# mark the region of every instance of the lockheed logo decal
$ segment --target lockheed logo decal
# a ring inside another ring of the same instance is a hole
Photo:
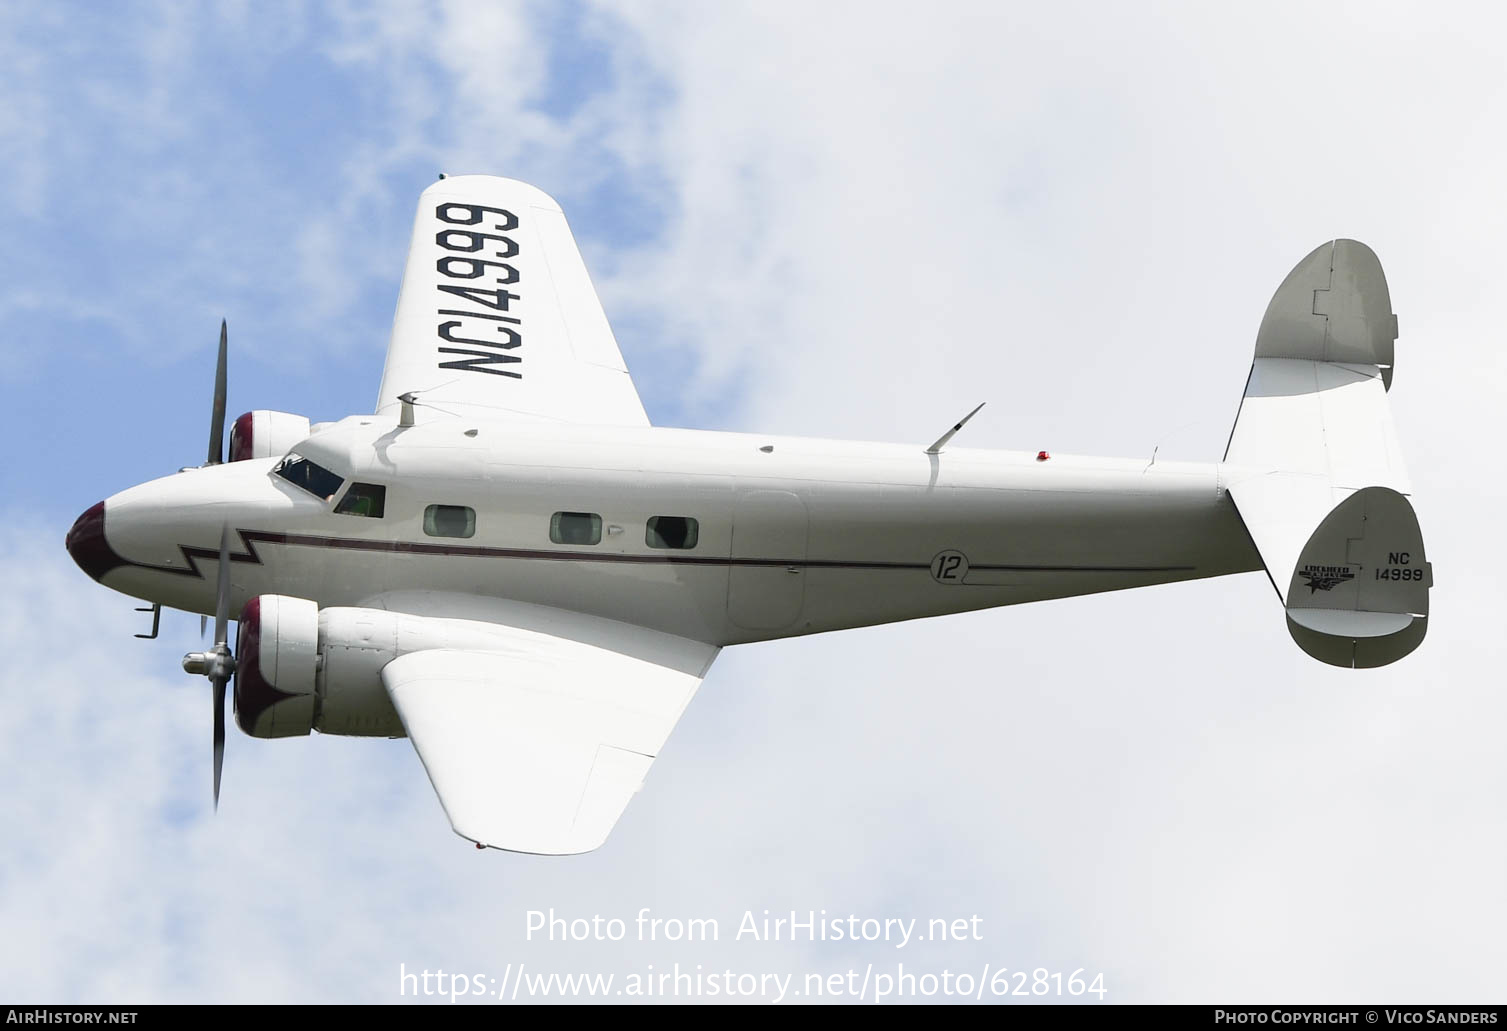
[[[1342,582],[1354,579],[1354,573],[1348,566],[1306,565],[1299,572],[1306,580],[1311,595],[1320,590],[1329,591]]]

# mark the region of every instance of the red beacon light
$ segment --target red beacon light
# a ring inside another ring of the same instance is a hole
[[[1049,460],[1051,456],[1046,450],[1039,450],[1036,456],[1036,461],[1041,462]]]

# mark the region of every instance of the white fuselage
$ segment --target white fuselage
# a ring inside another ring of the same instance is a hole
[[[655,428],[595,428],[450,419],[401,428],[389,418],[350,417],[310,437],[294,450],[345,478],[387,488],[383,518],[336,514],[335,501],[315,497],[272,473],[276,460],[250,460],[186,471],[121,492],[105,503],[105,537],[121,563],[101,577],[110,587],[163,605],[203,613],[215,607],[214,557],[222,524],[232,528],[232,613],[258,594],[301,596],[319,604],[444,613],[449,598],[462,616],[480,599],[598,616],[721,646],[1258,569],[1262,564],[1220,482],[1220,466],[951,449],[929,456],[920,447]],[[691,516],[700,528],[695,548],[658,550],[646,543],[646,521],[653,516]],[[600,515],[600,544],[554,544],[549,527],[556,511]],[[475,533],[467,538],[430,536],[422,513],[436,503],[475,510]]]

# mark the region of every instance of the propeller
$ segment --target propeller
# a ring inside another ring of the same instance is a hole
[[[228,333],[226,320],[222,317],[217,360],[207,461],[207,465],[223,464],[223,432],[227,401],[227,379]],[[200,621],[200,638],[204,639],[207,627],[207,617],[201,614]]]
[[[227,394],[227,327],[226,320],[222,318],[215,379],[207,465],[223,464],[223,441]]]
[[[228,645],[228,623],[230,595],[229,527],[227,523],[222,528],[218,560],[218,578],[214,646],[208,651],[187,653],[181,663],[187,673],[205,675],[214,687],[213,772],[213,793],[215,808],[218,808],[225,738],[225,719],[224,706],[227,686],[236,668],[235,659]],[[223,348],[221,367],[223,372]]]

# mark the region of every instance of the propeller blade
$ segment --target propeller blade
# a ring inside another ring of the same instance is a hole
[[[228,639],[228,619],[230,599],[230,585],[229,532],[228,524],[223,524],[219,551],[218,572],[218,590],[215,620],[215,646],[226,646]]]
[[[217,677],[214,681],[214,720],[213,743],[213,788],[214,806],[217,812],[220,790],[225,740],[225,718],[224,709],[226,694],[226,680]]]
[[[223,464],[223,443],[227,388],[227,322],[222,318],[214,389],[214,393],[207,462],[208,465]]]
[[[201,614],[200,619],[200,630],[201,642],[203,639],[207,631],[207,616]]]
[[[213,790],[214,804],[217,811],[222,772],[225,737],[225,720],[224,711],[227,687],[236,668],[235,658],[227,643],[230,596],[230,549],[229,523],[222,524],[217,573],[217,599],[215,621],[215,643],[210,650],[184,655],[183,668],[188,673],[205,675],[214,687],[213,773]],[[201,615],[201,637],[204,629],[204,619]]]

